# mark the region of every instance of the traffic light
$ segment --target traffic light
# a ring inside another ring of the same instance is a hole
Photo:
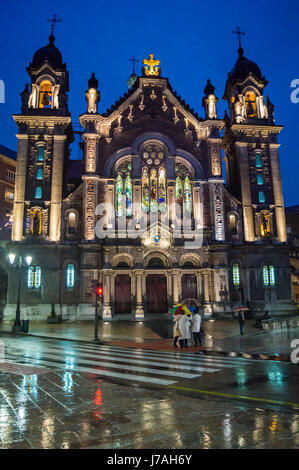
[[[97,283],[96,288],[96,294],[97,298],[101,303],[103,299],[103,285],[99,283]]]

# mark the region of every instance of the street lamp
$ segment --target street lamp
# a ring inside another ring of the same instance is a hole
[[[12,330],[14,332],[21,332],[22,329],[20,317],[20,300],[21,278],[21,272],[22,266],[30,266],[32,261],[32,256],[25,256],[23,260],[21,256],[20,255],[16,261],[16,257],[14,253],[9,253],[8,256],[11,266],[18,268],[18,298],[17,303],[16,316]]]

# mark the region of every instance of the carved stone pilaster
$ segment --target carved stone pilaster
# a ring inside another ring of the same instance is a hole
[[[97,142],[98,138],[96,136],[92,137],[86,137],[86,160],[85,158],[86,164],[86,172],[89,173],[94,173],[96,172],[97,150]]]
[[[215,234],[215,239],[220,241],[224,241],[225,238],[224,233],[224,226],[223,205],[222,184],[220,183],[214,183],[213,185],[214,199],[214,212]]]
[[[95,210],[97,205],[98,181],[91,178],[86,179],[85,180],[83,176],[84,182],[84,194],[85,198],[84,205],[84,238],[87,240],[94,240],[95,236]]]
[[[221,176],[222,172],[221,171],[221,164],[220,147],[220,143],[218,142],[216,143],[211,143],[211,159],[212,175],[215,176]]]

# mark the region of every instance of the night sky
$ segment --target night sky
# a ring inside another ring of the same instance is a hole
[[[245,56],[258,64],[269,83],[265,91],[275,106],[276,124],[286,126],[279,137],[281,145],[280,156],[283,188],[286,205],[299,204],[298,178],[299,168],[298,133],[299,104],[292,104],[290,82],[299,77],[299,2],[294,0],[233,1],[165,0],[135,1],[71,1],[1,0],[1,42],[1,69],[0,78],[4,80],[6,89],[5,104],[0,104],[0,144],[16,150],[17,144],[15,136],[17,128],[11,116],[20,113],[20,94],[29,78],[26,71],[35,51],[48,43],[50,24],[46,22],[55,12],[62,20],[55,29],[56,43],[68,67],[70,80],[69,107],[74,123],[79,123],[78,116],[86,111],[85,93],[88,78],[94,70],[98,79],[101,96],[99,112],[103,112],[127,90],[127,80],[133,67],[129,60],[134,54],[139,60],[135,69],[140,73],[142,60],[151,52],[161,61],[162,75],[169,78],[171,85],[193,109],[203,116],[202,95],[208,77],[216,87],[215,94],[221,99],[218,105],[218,114],[221,119],[227,104],[222,100],[227,76],[237,59],[237,37],[231,33],[238,26],[246,33],[242,40]],[[78,156],[77,148],[72,148],[73,159]]]

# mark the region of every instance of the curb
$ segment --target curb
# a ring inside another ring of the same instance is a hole
[[[201,349],[193,354],[227,357],[237,357],[247,359],[267,360],[287,362],[292,362],[290,356],[281,354],[257,353],[251,353],[241,352]],[[111,341],[100,341],[96,342],[93,340],[89,340],[77,339],[61,337],[56,337],[41,335],[26,333],[15,333],[7,331],[1,332],[0,333],[8,334],[13,336],[34,337],[38,338],[58,340],[63,341],[73,341],[90,344],[109,345],[111,344]],[[145,350],[156,350],[154,349],[146,348]],[[144,349],[143,347],[138,349]]]

